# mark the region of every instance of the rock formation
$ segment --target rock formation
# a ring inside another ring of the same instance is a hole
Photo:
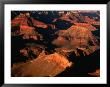
[[[54,44],[61,47],[67,48],[72,51],[75,51],[75,54],[79,56],[80,56],[80,53],[79,55],[78,50],[81,50],[82,51],[84,55],[88,55],[92,53],[96,50],[99,49],[99,43],[98,41],[92,33],[91,30],[87,29],[89,28],[77,26],[74,25],[72,26],[66,30],[60,30],[57,32],[58,36],[53,42],[53,44]]]
[[[46,55],[43,51],[38,57],[38,58],[26,63],[16,64],[14,64],[12,70],[12,74],[17,77],[25,77],[29,76],[34,77],[43,77],[52,76],[50,77],[58,75],[60,73],[66,69],[64,68],[70,67],[72,63],[68,61],[65,57],[61,55],[56,53],[48,55]]]
[[[12,60],[11,75],[15,77],[17,76],[19,77],[24,76],[47,76],[56,76],[58,75],[65,76],[65,74],[63,75],[60,73],[66,72],[67,74],[66,73],[67,77],[71,73],[70,77],[76,75],[69,71],[75,71],[76,69],[76,74],[78,69],[83,71],[79,72],[84,77],[83,70],[87,76],[90,69],[84,70],[86,68],[89,63],[91,67],[96,66],[99,64],[94,64],[92,65],[90,60],[91,60],[93,56],[94,62],[100,61],[99,54],[98,54],[100,50],[100,12],[98,11],[82,11],[78,10],[76,11],[17,11],[12,11],[11,26],[11,35],[12,41],[11,39]],[[98,75],[94,72],[93,73],[89,73],[90,76],[99,76],[100,71],[99,73],[98,71]],[[96,68],[91,68],[90,72],[96,70]],[[82,61],[84,65],[80,66],[80,64]],[[16,13],[16,16],[12,14]],[[87,62],[87,65],[85,65],[85,62]],[[98,68],[100,68],[99,65]]]

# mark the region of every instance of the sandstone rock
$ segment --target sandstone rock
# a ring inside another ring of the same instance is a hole
[[[28,45],[22,49],[20,51],[21,55],[28,57],[30,59],[33,59],[39,56],[39,55],[45,47],[41,45],[36,45],[32,44],[34,45],[30,44]],[[32,58],[30,58],[30,57],[31,57]]]
[[[100,69],[95,70],[94,72],[88,73],[89,75],[93,76],[100,77]]]
[[[12,16],[11,25],[12,30],[11,28],[12,43],[13,43],[11,47],[12,47],[13,58],[14,62],[12,62],[12,76],[24,77],[27,76],[32,77],[36,76],[40,77],[51,76],[56,76],[62,72],[64,71],[68,72],[66,68],[71,67],[71,64],[75,64],[69,61],[69,60],[74,61],[84,62],[88,62],[86,63],[90,62],[85,59],[91,60],[91,56],[93,53],[93,59],[96,58],[97,61],[97,52],[95,56],[94,55],[97,50],[99,53],[100,45],[100,36],[99,32],[100,26],[100,12],[94,11],[81,11],[77,10],[79,11],[38,11],[20,12],[19,16],[13,17]],[[95,70],[94,72],[88,74],[90,74],[96,76]],[[79,68],[83,69],[83,66],[77,67],[77,71]],[[80,61],[80,58],[82,58],[81,60],[83,60],[84,56],[86,56],[84,60],[85,61]],[[74,68],[70,69],[73,73],[74,69]],[[77,62],[75,62],[77,66],[81,64],[77,64]],[[16,43],[18,45],[20,46],[16,46]],[[18,44],[18,43],[22,43],[20,44]],[[29,43],[28,45],[26,44]],[[32,44],[35,43],[34,45]],[[69,59],[72,58],[74,59]],[[18,62],[20,63],[15,63]]]
[[[95,28],[95,27],[90,24],[86,23],[73,23],[77,26],[78,26],[86,28],[92,31],[98,30]]]
[[[40,21],[36,20],[33,18],[31,18],[33,25],[37,27],[44,28],[48,28],[48,26],[44,23]]]
[[[58,38],[55,39],[52,43],[56,45],[57,46],[61,45],[60,46],[68,49],[72,49],[75,54],[78,55],[79,55],[78,51],[76,50],[79,49],[83,52],[84,55],[88,55],[92,53],[96,50],[99,49],[99,43],[98,41],[89,29],[86,28],[81,26],[76,26],[74,25],[72,26],[66,30],[59,30],[58,33],[55,34],[58,34]]]
[[[62,72],[68,67],[70,67],[72,63],[67,60],[67,58],[65,58],[65,57],[61,55],[56,53],[48,55],[45,55],[45,53],[41,53],[38,58],[33,60],[34,61],[18,64],[14,64],[12,68],[12,75],[15,76],[23,77],[26,76],[24,77],[32,76],[37,77],[35,76],[40,77],[50,76],[52,77],[57,75]]]

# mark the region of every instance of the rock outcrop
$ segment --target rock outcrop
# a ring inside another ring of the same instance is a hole
[[[68,67],[70,67],[72,63],[68,61],[65,57],[61,55],[56,53],[48,55],[46,55],[43,51],[38,57],[38,58],[33,60],[29,62],[18,64],[14,64],[12,68],[12,75],[18,77],[28,77],[26,76],[31,77],[45,77],[49,76],[53,77],[51,76],[55,76],[57,75],[63,71]]]
[[[94,72],[88,73],[89,75],[94,76],[100,77],[100,69],[95,70]]]
[[[71,50],[74,51],[76,55],[80,56],[80,53],[79,55],[78,50],[81,50],[82,51],[84,55],[89,55],[95,51],[95,50],[99,49],[99,43],[98,41],[92,33],[91,30],[88,29],[88,28],[80,26],[76,26],[74,25],[72,26],[66,30],[60,30],[57,32],[58,36],[52,43],[57,46],[59,47],[63,47],[69,49],[67,50]]]
[[[51,76],[51,77],[59,75],[64,72],[68,73],[67,76],[74,76],[72,72],[69,71],[79,70],[78,69],[83,70],[79,73],[83,76],[84,76],[83,72],[86,66],[85,63],[91,65],[91,67],[96,66],[99,64],[93,64],[92,66],[91,62],[92,58],[90,57],[97,58],[93,60],[95,62],[100,61],[99,55],[100,47],[100,12],[98,11],[82,11],[79,10],[75,11],[22,11],[16,12],[17,11],[12,11],[12,17],[14,13],[17,15],[11,18],[11,35],[12,41],[11,39],[12,60],[11,75],[15,77],[36,76]],[[92,76],[99,76],[99,70],[97,75],[96,74],[95,72],[91,73],[88,74]],[[85,65],[80,66],[81,61]],[[87,76],[89,71],[85,70]],[[65,75],[66,74],[62,75],[65,76]],[[97,67],[100,68],[99,66]],[[97,69],[92,69],[95,70]]]

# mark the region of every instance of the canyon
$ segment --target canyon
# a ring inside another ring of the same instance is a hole
[[[11,16],[11,57],[12,55],[11,62],[11,75],[15,77],[43,77],[41,76],[48,77],[46,76],[53,77],[64,77],[68,76],[72,77],[79,76],[100,76],[100,24],[100,12],[98,11],[12,11]]]

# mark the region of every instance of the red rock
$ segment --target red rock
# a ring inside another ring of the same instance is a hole
[[[23,35],[23,39],[30,39],[31,38],[35,40],[38,40],[38,36],[36,32],[35,33],[35,28],[34,27],[26,26],[23,25],[23,27],[21,24],[20,29],[20,35],[24,34]]]
[[[94,72],[88,73],[89,75],[93,76],[100,77],[100,69],[95,70]]]
[[[77,26],[87,28],[91,30],[92,31],[98,30],[95,28],[95,27],[90,24],[86,23],[73,23]]]
[[[44,28],[46,29],[47,28],[49,27],[44,23],[40,21],[36,20],[33,18],[31,18],[33,25],[37,27]]]
[[[11,25],[13,26],[17,26],[24,25],[28,26],[28,22],[27,24],[28,20],[27,18],[28,18],[26,14],[22,14],[22,13],[15,18],[16,19],[11,20]]]
[[[52,42],[54,44],[58,46],[64,46],[62,45],[68,44],[68,41],[64,38],[60,36],[58,38]]]
[[[69,61],[68,60],[68,59],[61,55],[56,53],[48,55],[45,55],[45,53],[41,53],[38,58],[33,60],[34,61],[30,61],[25,63],[14,64],[11,71],[12,71],[12,75],[16,77],[23,77],[27,76],[28,78],[28,76],[35,77],[43,77],[48,76],[52,77],[57,75],[65,70],[66,68],[71,66],[73,64]]]
[[[44,23],[40,21],[36,20],[33,18],[29,16],[29,13],[26,13],[18,15],[15,19],[11,20],[11,25],[14,26],[18,26],[16,25],[20,26],[23,25],[26,26],[30,26],[27,24],[32,22],[34,26],[43,28],[47,28],[48,26]],[[29,19],[30,19],[30,20],[29,21]]]
[[[90,18],[87,16],[85,16],[85,22],[89,23],[90,24],[96,25],[100,25],[100,22],[99,21],[95,21],[95,20]]]
[[[79,54],[77,50],[78,49],[82,50],[83,54],[85,55],[89,55],[94,52],[94,51],[99,49],[99,43],[98,41],[92,33],[91,30],[88,29],[84,27],[78,26],[72,25],[74,26],[72,26],[66,30],[62,30],[58,31],[57,35],[58,33],[58,38],[55,39],[52,43],[57,46],[61,45],[60,46],[71,50],[72,48],[72,50],[75,54],[79,56]],[[91,45],[90,43],[91,41]],[[63,53],[63,50],[62,51]]]
[[[29,56],[33,56],[31,55],[33,54],[37,56],[36,57],[43,51],[41,50],[45,47],[38,45],[30,45],[28,46],[27,44],[27,46],[20,50],[21,55],[26,56],[29,58]],[[32,54],[28,54],[30,53],[28,52],[32,52]]]
[[[26,30],[31,31],[35,29],[36,28],[24,25],[21,25],[20,28],[20,30]]]

